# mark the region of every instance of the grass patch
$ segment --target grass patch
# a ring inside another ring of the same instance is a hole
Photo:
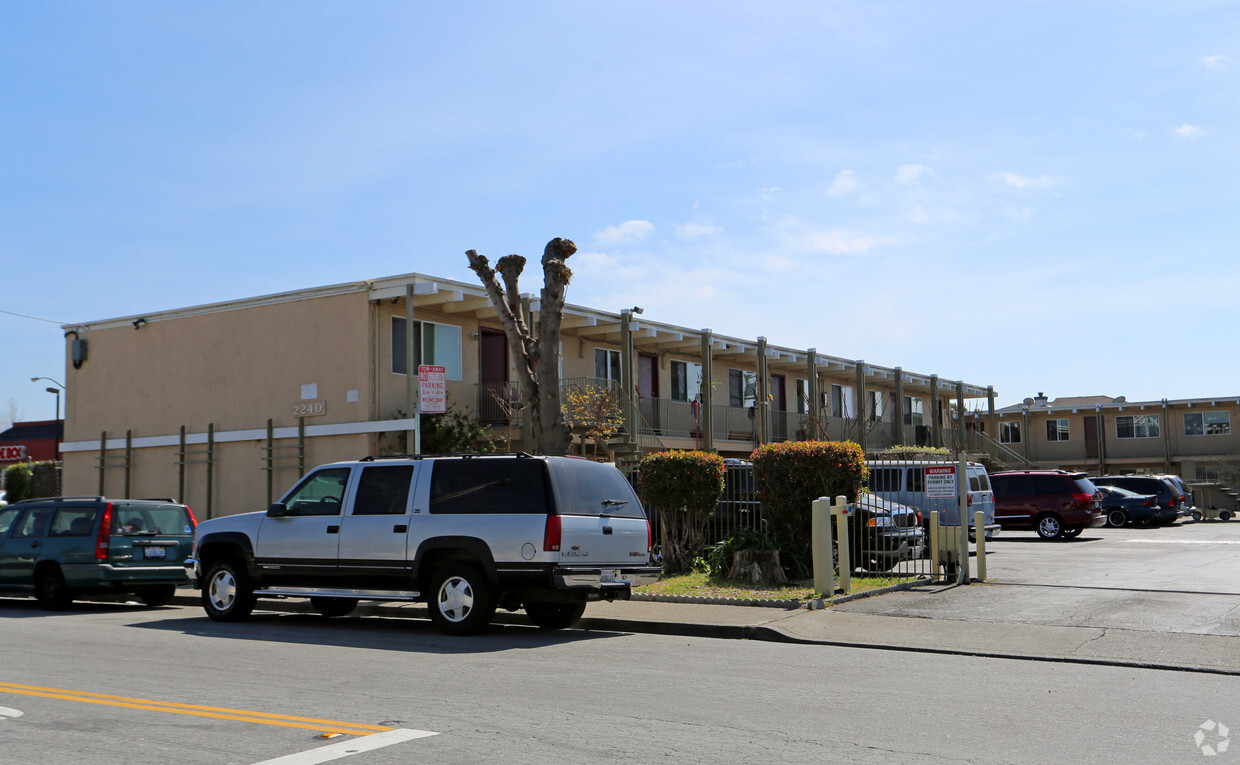
[[[750,585],[721,578],[710,578],[705,573],[694,572],[682,575],[668,576],[651,585],[635,588],[634,592],[642,594],[715,598],[779,600],[808,600],[817,596],[810,581],[795,582],[779,587]],[[851,581],[851,594],[886,587],[915,579],[907,576],[854,576]]]

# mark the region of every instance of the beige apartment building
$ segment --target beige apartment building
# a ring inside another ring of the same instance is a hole
[[[442,366],[450,405],[489,425],[505,447],[517,450],[527,445],[521,411],[512,411],[515,378],[500,325],[482,287],[416,273],[66,326],[67,390],[63,480],[66,494],[179,498],[204,517],[263,509],[315,464],[413,450],[417,446],[418,364]],[[666,448],[699,448],[745,458],[757,444],[790,439],[847,438],[877,449],[900,443],[964,447],[964,434],[951,412],[970,410],[982,399],[993,410],[994,391],[971,384],[772,344],[764,338],[736,338],[647,320],[637,307],[612,312],[571,305],[565,308],[560,356],[561,385],[613,389],[624,403],[625,428],[612,442],[612,454],[623,457]],[[538,319],[539,298],[525,295],[522,302],[530,320]]]
[[[1230,425],[1240,411],[1240,397],[1129,402],[1123,397],[1096,396],[1049,399],[1041,393],[1020,404],[973,416],[971,426],[989,434],[997,444],[996,457],[1012,466],[1082,470],[1094,475],[1131,473],[1178,474],[1193,487],[1195,502],[1201,507],[1235,508],[1235,487],[1240,476],[1240,436]]]

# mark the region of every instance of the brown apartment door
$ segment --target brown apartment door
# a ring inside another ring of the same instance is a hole
[[[637,394],[639,398],[639,410],[648,423],[658,431],[659,425],[657,421],[656,400],[659,394],[658,357],[650,354],[638,354],[637,383]]]
[[[773,374],[770,379],[771,407],[771,414],[772,424],[771,431],[773,439],[777,441],[787,440],[788,434],[786,387],[786,377],[781,374]]]
[[[502,408],[496,400],[497,396],[506,400],[511,398],[508,388],[508,353],[506,336],[503,332],[491,329],[481,329],[479,339],[479,395],[478,410],[481,414],[482,421],[492,423],[507,421]]]
[[[1086,458],[1095,459],[1099,456],[1098,443],[1097,418],[1090,416],[1084,417],[1084,430],[1085,452]]]

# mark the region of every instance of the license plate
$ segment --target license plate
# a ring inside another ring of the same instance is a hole
[[[600,583],[603,584],[615,583],[617,580],[619,572],[616,570],[605,570],[601,572],[600,579]]]
[[[155,559],[166,559],[167,555],[166,548],[162,546],[146,546],[144,549],[144,558],[148,560]]]

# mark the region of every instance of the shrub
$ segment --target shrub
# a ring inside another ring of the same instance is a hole
[[[6,494],[6,502],[14,503],[31,497],[31,479],[32,469],[30,463],[19,463],[10,466],[4,470],[4,486]]]
[[[705,523],[713,513],[723,493],[725,464],[723,458],[716,454],[699,451],[666,451],[649,455],[642,459],[638,468],[638,485],[644,504],[658,511],[663,569],[670,573],[681,573],[699,556],[704,542]]]
[[[867,477],[864,450],[853,442],[808,441],[804,442],[786,442],[764,445],[755,449],[751,457],[754,467],[755,484],[765,517],[773,534],[801,559],[808,559],[811,542],[811,505],[816,498],[843,495],[851,502],[856,499]]]
[[[58,463],[53,461],[43,461],[32,464],[29,491],[29,497],[52,497],[60,495],[58,468]]]
[[[874,454],[874,459],[901,460],[931,460],[950,461],[954,455],[948,448],[908,445],[900,445],[886,448]]]

